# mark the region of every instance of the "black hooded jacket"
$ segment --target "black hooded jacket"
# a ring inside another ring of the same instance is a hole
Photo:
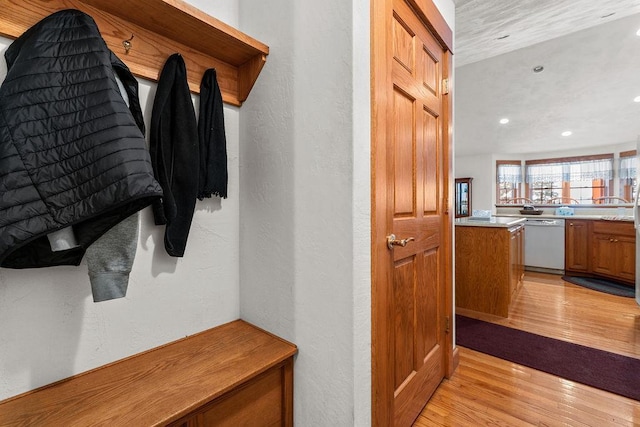
[[[138,98],[137,82],[128,69],[107,47],[91,17],[77,10],[63,10],[43,19],[14,41],[5,54],[8,71],[0,90],[0,267],[23,268],[79,264],[88,246],[121,220],[150,204],[162,195],[162,189],[154,178],[150,158],[143,135],[144,125]],[[78,244],[75,248],[53,252],[46,235],[72,225]],[[118,89],[115,74],[121,79],[128,95],[130,107],[126,105]]]

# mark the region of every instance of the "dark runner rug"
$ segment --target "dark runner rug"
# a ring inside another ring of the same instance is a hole
[[[456,344],[477,351],[567,379],[640,401],[640,360],[531,333],[462,316],[456,314]]]
[[[635,288],[631,286],[604,279],[569,276],[562,276],[562,280],[584,287],[594,290],[620,296],[633,298],[635,295]]]

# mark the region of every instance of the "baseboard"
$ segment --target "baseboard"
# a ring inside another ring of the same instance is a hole
[[[449,368],[446,373],[446,377],[450,379],[459,365],[459,348],[456,346],[453,350],[452,364]]]
[[[557,269],[540,267],[530,266],[525,266],[525,271],[529,271],[536,272],[553,274],[560,275],[564,275],[565,273],[563,269]]]

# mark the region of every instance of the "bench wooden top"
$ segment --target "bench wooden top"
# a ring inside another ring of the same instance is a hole
[[[114,425],[143,426],[163,425],[176,420],[197,408],[294,355],[297,351],[296,346],[241,320],[231,322],[40,388],[0,402],[0,426],[31,426],[35,425],[60,426]]]

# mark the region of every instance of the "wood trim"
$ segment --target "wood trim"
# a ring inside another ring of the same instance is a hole
[[[240,106],[247,97],[265,63],[269,50],[268,46],[180,0],[9,0],[3,2],[0,12],[0,34],[15,39],[43,18],[62,9],[78,9],[90,15],[96,22],[107,45],[130,69],[133,74],[156,82],[167,58],[175,52],[181,53],[185,61],[189,86],[193,93],[199,93],[202,76],[207,68],[215,68],[222,95],[223,101],[232,105]],[[121,42],[128,38],[134,36],[131,49],[126,53]]]
[[[282,382],[283,386],[283,395],[282,418],[284,421],[284,427],[294,427],[294,404],[293,400],[294,392],[294,385],[293,358],[289,358],[284,362],[283,373],[284,378]]]
[[[446,125],[445,132],[443,132],[444,162],[444,180],[446,187],[444,198],[446,204],[444,210],[446,214],[442,232],[443,239],[442,247],[445,252],[444,260],[445,264],[445,303],[444,314],[450,321],[451,326],[446,338],[445,359],[445,374],[448,379],[452,376],[458,364],[454,338],[454,326],[453,265],[453,219],[450,213],[454,211],[454,187],[454,179],[452,174],[454,153],[453,152],[453,128],[452,124],[454,91],[452,86],[447,94],[443,95],[443,103],[442,108],[443,120]],[[445,52],[443,58],[443,75],[449,78],[453,69],[451,52]]]
[[[453,368],[451,372],[451,374],[447,375],[447,378],[451,378],[452,375],[459,365],[460,361],[459,348],[456,346],[457,347],[453,348],[452,354]]]
[[[500,165],[507,165],[522,166],[522,160],[496,160],[496,167]]]
[[[444,47],[450,52],[453,52],[453,33],[435,5],[431,0],[405,0],[410,7],[412,7],[423,22],[431,31],[434,36],[440,43]]]
[[[570,162],[575,162],[596,160],[613,159],[615,154],[609,152],[608,154],[604,154],[584,156],[567,157],[555,158],[544,159],[528,160],[525,161],[525,166],[541,164],[563,163]]]
[[[630,150],[628,151],[624,151],[619,153],[619,157],[633,157],[637,156],[637,150]]]

